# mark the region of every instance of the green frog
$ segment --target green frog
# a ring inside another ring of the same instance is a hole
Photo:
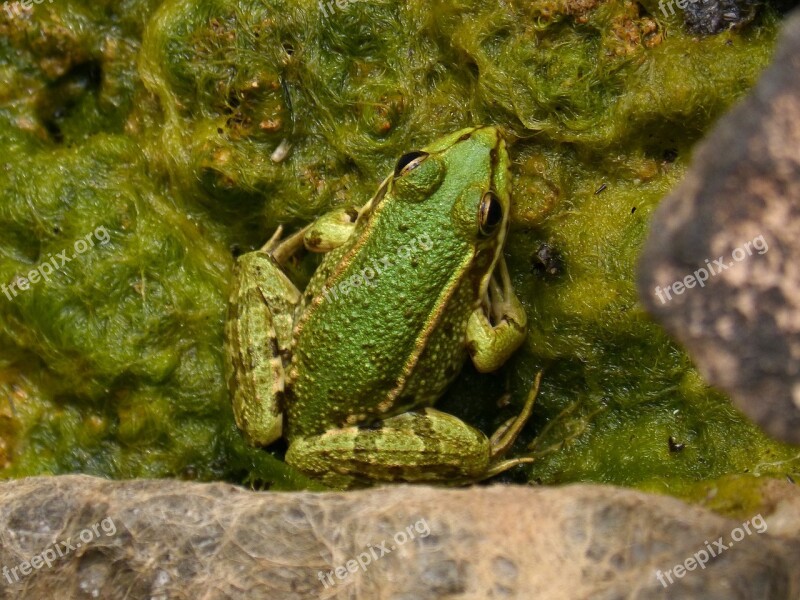
[[[498,369],[526,339],[526,313],[513,291],[503,252],[509,226],[510,198],[509,159],[504,139],[497,127],[483,126],[458,131],[401,157],[373,197],[360,208],[338,208],[283,241],[280,228],[264,247],[237,259],[226,327],[227,377],[237,424],[254,445],[266,446],[283,436],[288,443],[286,463],[337,488],[378,481],[431,482],[467,482],[488,478],[530,458],[502,459],[530,414],[538,385],[538,377],[520,415],[506,423],[491,439],[458,418],[432,408],[469,357],[479,372]],[[325,254],[302,294],[283,271],[287,260],[302,249]]]

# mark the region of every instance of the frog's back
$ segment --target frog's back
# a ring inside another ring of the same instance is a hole
[[[424,222],[422,214],[419,222],[407,214],[393,222],[392,214],[384,214],[382,229],[388,234],[362,235],[329,258],[335,269],[321,268],[321,280],[309,285],[314,292],[295,333],[295,343],[287,390],[289,437],[323,432],[335,427],[369,423],[395,415],[415,407],[432,404],[457,373],[464,360],[463,336],[474,293],[470,281],[462,276],[473,260],[475,250],[451,233],[448,239],[445,219],[436,230],[439,235],[429,236],[407,223]],[[340,286],[345,281],[352,281],[355,275],[362,284],[344,291]]]
[[[294,331],[291,363],[286,382],[287,438],[310,435],[349,425],[368,425],[414,408],[432,404],[464,363],[466,322],[485,292],[489,275],[502,243],[508,215],[507,156],[501,134],[493,127],[476,127],[454,133],[400,159],[394,172],[359,217],[354,233],[340,249],[331,251],[312,280]]]

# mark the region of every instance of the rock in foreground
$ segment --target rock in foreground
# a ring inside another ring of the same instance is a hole
[[[795,567],[800,554],[796,540],[781,533],[797,533],[796,507],[785,497],[771,515],[754,515],[743,521],[731,520],[669,498],[609,487],[580,485],[559,488],[497,487],[449,490],[420,487],[395,487],[348,493],[258,493],[227,485],[161,481],[112,482],[83,475],[13,481],[0,485],[0,568],[5,565],[2,598],[45,598],[58,589],[58,598],[363,598],[367,599],[506,598],[729,598],[735,589],[737,598],[791,599],[800,592],[800,574]]]

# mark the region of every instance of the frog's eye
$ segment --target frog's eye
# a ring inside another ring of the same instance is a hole
[[[429,154],[423,151],[412,151],[400,157],[396,165],[394,172],[395,178],[402,176],[419,166],[429,155]]]
[[[503,220],[503,207],[497,195],[492,191],[488,191],[483,196],[479,208],[479,229],[481,234],[486,237],[492,235]]]

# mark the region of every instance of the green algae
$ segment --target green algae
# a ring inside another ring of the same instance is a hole
[[[539,483],[607,482],[691,497],[702,482],[745,473],[778,477],[799,470],[798,451],[769,440],[720,394],[706,387],[686,356],[645,316],[635,296],[634,267],[653,209],[686,170],[693,145],[754,82],[769,62],[780,21],[767,9],[746,29],[698,39],[683,32],[679,23],[631,2],[510,2],[498,7],[476,2],[363,1],[322,9],[316,2],[137,0],[114,4],[56,0],[11,17],[0,11],[0,283],[8,284],[102,226],[110,236],[16,298],[0,294],[0,470],[3,477],[80,472],[112,477],[178,477],[252,482],[286,490],[313,486],[279,461],[281,451],[248,449],[234,427],[222,371],[222,322],[233,255],[260,246],[279,223],[296,227],[331,207],[365,201],[400,154],[456,129],[477,123],[499,123],[514,142],[514,213],[507,253],[516,286],[532,325],[527,345],[502,373],[481,377],[468,367],[441,405],[488,431],[516,412],[538,368],[546,372],[532,422],[515,451],[538,460],[510,477]],[[537,269],[533,259],[545,247],[559,256],[552,271]],[[745,495],[754,477],[736,478]],[[301,279],[313,264],[296,265]],[[513,401],[497,407],[508,389]]]

